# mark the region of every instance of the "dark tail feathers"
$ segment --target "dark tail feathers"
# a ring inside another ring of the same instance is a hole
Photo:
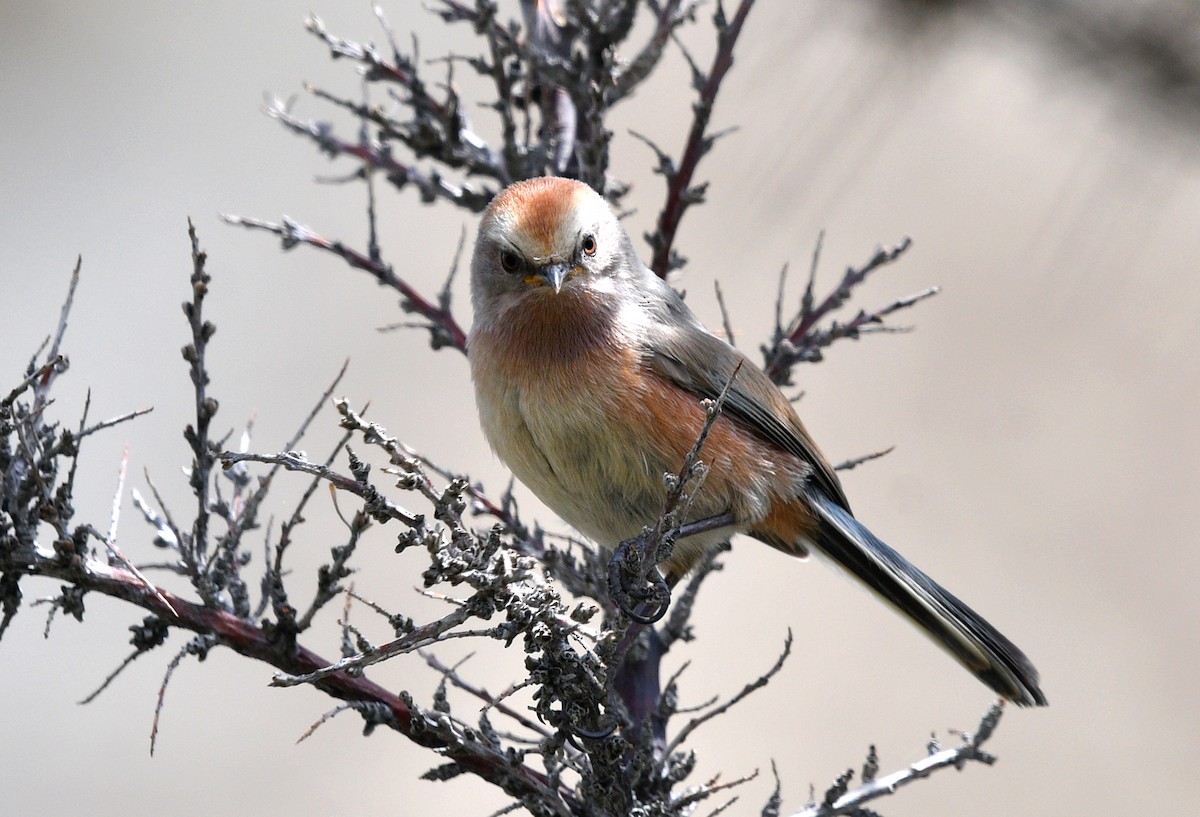
[[[813,486],[808,493],[809,502],[823,521],[814,544],[816,549],[908,617],[977,677],[1003,697],[1023,706],[1045,705],[1047,701],[1038,684],[1038,673],[1028,658],[1010,641],[969,607],[879,539],[848,512]]]

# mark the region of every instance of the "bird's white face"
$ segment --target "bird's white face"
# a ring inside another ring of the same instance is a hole
[[[472,263],[472,291],[477,320],[527,298],[540,298],[569,291],[612,292],[616,277],[630,265],[621,263],[631,252],[630,241],[604,199],[583,183],[557,178],[540,178],[512,185],[496,197],[482,219]]]

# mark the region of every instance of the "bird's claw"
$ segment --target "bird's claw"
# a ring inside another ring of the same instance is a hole
[[[654,624],[664,616],[669,608],[671,600],[670,587],[656,567],[650,566],[641,586],[630,587],[631,580],[637,581],[637,561],[635,547],[641,538],[634,538],[623,542],[618,546],[609,562],[608,581],[610,595],[619,610],[635,622],[644,625]],[[643,611],[650,604],[649,612]]]
[[[570,717],[564,712],[561,721],[567,741],[573,746],[581,751],[587,751],[579,740],[602,741],[615,734],[619,725],[618,721],[615,719],[594,729],[585,728],[572,723]],[[592,710],[594,720],[599,721],[600,717],[598,710]]]

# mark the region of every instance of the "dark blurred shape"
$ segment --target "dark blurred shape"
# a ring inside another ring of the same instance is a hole
[[[939,27],[964,22],[992,24],[1012,28],[1049,51],[1067,67],[1086,70],[1131,103],[1166,118],[1176,127],[1194,128],[1200,121],[1200,4],[1186,0],[1143,0],[1139,2],[1105,2],[1101,0],[870,0],[902,39],[909,40],[917,33],[927,34]]]

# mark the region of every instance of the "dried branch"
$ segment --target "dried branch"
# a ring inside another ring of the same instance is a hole
[[[78,441],[97,432],[104,430],[148,414],[154,410],[151,406],[143,409],[137,409],[95,424],[79,431],[75,436],[75,440]]]
[[[835,465],[833,470],[840,471],[849,471],[867,462],[878,459],[891,453],[895,448],[895,446],[889,446],[888,448],[845,460]]]
[[[447,633],[472,617],[472,610],[464,605],[442,618],[418,628],[407,634],[379,647],[344,658],[338,661],[305,673],[276,673],[270,685],[284,687],[316,682],[341,672],[357,673],[366,667],[406,653],[410,653],[444,640]]]
[[[724,703],[711,709],[689,721],[676,735],[668,745],[665,754],[669,756],[683,744],[698,727],[727,711],[754,692],[763,687],[780,671],[790,654],[793,641],[792,633],[789,629],[782,652],[769,670],[746,686]]]
[[[293,452],[270,455],[265,455],[248,452],[221,452],[221,461],[226,468],[245,462],[259,462],[280,466],[286,470],[310,474],[328,482],[336,488],[356,495],[365,500],[371,515],[380,520],[393,519],[408,525],[419,524],[419,516],[403,509],[381,495],[371,485],[338,473],[323,465],[310,462],[298,453]]]
[[[736,347],[735,334],[733,330],[729,314],[719,282],[714,279],[714,287],[715,293],[722,318],[723,329],[727,340],[730,346]]]
[[[217,641],[210,634],[203,634],[192,639],[169,662],[158,692],[150,736],[150,753],[152,757],[156,749],[160,720],[165,700],[165,695],[168,684],[174,673],[185,657],[189,655],[197,655],[202,659]]]
[[[664,652],[669,651],[676,641],[690,641],[693,637],[691,630],[690,621],[701,586],[710,575],[723,569],[718,558],[722,550],[714,550],[707,555],[698,567],[694,569],[688,577],[682,592],[677,594],[674,599],[667,618],[660,631]],[[727,543],[724,550],[728,550]]]
[[[775,785],[771,795],[768,799],[761,812],[761,817],[779,817],[780,811],[782,804],[782,798],[781,794],[782,786],[775,760],[771,761],[771,770]]]
[[[733,522],[730,513],[684,525],[693,498],[702,486],[708,471],[700,456],[704,444],[721,413],[728,393],[741,370],[740,361],[716,399],[701,401],[707,416],[678,473],[665,477],[666,493],[663,510],[653,525],[643,529],[640,535],[619,544],[608,563],[609,593],[619,609],[637,623],[650,624],[661,618],[670,602],[670,594],[665,582],[657,570],[657,565],[669,560],[678,538],[705,530],[723,527]],[[648,605],[651,612],[645,613],[640,609]]]
[[[473,212],[481,212],[494,195],[495,190],[479,189],[469,183],[453,184],[436,171],[423,171],[414,164],[403,162],[393,157],[386,144],[379,142],[350,142],[337,137],[329,123],[314,121],[304,121],[292,115],[286,101],[272,98],[264,106],[264,113],[281,123],[291,132],[309,139],[324,153],[331,158],[346,156],[360,160],[366,167],[384,172],[388,181],[399,190],[410,184],[419,190],[423,202],[445,201]],[[492,170],[486,175],[497,175],[500,171]]]
[[[77,255],[77,260],[72,273],[67,295],[60,311],[60,318],[54,335],[52,344],[47,356],[49,361],[60,359],[60,349],[65,333],[76,290],[79,282],[82,263],[82,257]],[[35,413],[40,411],[44,408],[47,395],[53,383],[56,376],[64,371],[65,367],[54,366],[49,368],[43,367],[44,375],[34,383],[35,399],[33,409]]]
[[[0,408],[7,411],[17,399],[22,394],[31,387],[43,382],[48,383],[51,378],[66,371],[70,364],[64,355],[57,354],[30,374],[20,383],[12,389],[0,404]]]
[[[658,64],[672,35],[686,22],[691,19],[698,2],[691,0],[669,0],[658,9],[655,29],[651,37],[636,56],[618,76],[616,83],[616,94],[618,98],[628,96],[644,81],[649,77]]]
[[[675,800],[673,804],[678,808],[691,807],[717,793],[743,785],[756,779],[759,773],[756,769],[753,773],[722,783],[718,777],[713,777],[700,786]],[[739,798],[735,797],[717,808],[712,814],[719,814],[728,808],[733,803]]]
[[[652,248],[651,268],[659,277],[665,277],[669,272],[682,266],[686,262],[673,248],[679,224],[688,207],[704,200],[707,184],[692,186],[692,178],[701,159],[711,148],[717,137],[706,133],[714,105],[724,77],[733,64],[733,52],[746,18],[753,7],[754,0],[741,0],[733,18],[727,22],[719,3],[714,18],[718,39],[717,50],[709,71],[699,89],[699,98],[693,108],[693,121],[677,168],[660,168],[667,180],[666,200],[658,219],[655,232],[646,236]]]
[[[216,331],[215,325],[203,318],[203,305],[211,279],[205,270],[207,254],[200,249],[198,237],[193,224],[189,218],[188,231],[191,247],[192,271],[191,279],[192,299],[183,306],[191,331],[192,341],[182,349],[183,358],[189,364],[189,375],[193,385],[195,421],[185,427],[184,434],[193,455],[189,475],[189,484],[197,501],[197,513],[191,530],[180,538],[180,554],[204,602],[211,607],[223,607],[216,588],[208,577],[209,563],[209,534],[211,475],[218,448],[209,436],[211,422],[218,409],[218,401],[206,392],[210,378],[206,368],[205,359],[208,342]]]
[[[1003,706],[999,703],[992,706],[983,718],[974,734],[962,733],[962,745],[955,748],[932,752],[925,758],[912,764],[905,769],[867,782],[853,791],[843,791],[834,798],[795,813],[790,817],[830,817],[861,814],[865,804],[877,798],[893,794],[898,789],[915,781],[926,778],[938,770],[951,767],[961,770],[968,762],[978,762],[987,765],[993,764],[996,758],[980,748],[992,735],[1002,714]]]
[[[443,674],[447,679],[457,687],[467,692],[485,703],[485,710],[494,709],[512,719],[522,726],[546,738],[553,737],[550,732],[512,708],[504,704],[502,700],[507,693],[499,696],[493,696],[484,689],[476,687],[462,679],[454,669],[445,665],[431,653],[422,651],[421,655],[432,669]]]
[[[64,565],[47,558],[17,566],[5,560],[0,561],[0,569],[6,572],[17,567],[130,603],[151,612],[169,626],[182,628],[211,639],[213,644],[226,647],[241,655],[266,663],[289,675],[298,676],[321,671],[331,663],[300,645],[291,653],[281,651],[270,629],[258,627],[228,612],[193,603],[160,588],[154,593],[128,571],[93,561],[83,565]],[[424,746],[449,749],[458,761],[484,779],[562,806],[557,814],[572,814],[571,798],[566,790],[554,791],[547,789],[545,777],[521,765],[514,766],[501,756],[467,756],[452,744],[451,736],[415,713],[412,704],[364,678],[341,673],[328,673],[313,682],[315,686],[333,697],[353,702],[373,703],[383,706],[391,718],[386,725]]]
[[[819,322],[844,305],[856,289],[874,272],[894,262],[910,248],[912,239],[906,238],[892,248],[878,247],[868,261],[860,267],[848,267],[838,285],[818,304],[814,304],[813,292],[822,236],[817,242],[809,277],[799,311],[786,327],[781,324],[782,296],[787,270],[786,265],[781,274],[779,299],[776,308],[776,324],[771,345],[761,347],[765,359],[764,370],[773,381],[782,386],[792,385],[791,374],[795,364],[802,362],[816,362],[822,359],[822,350],[841,338],[856,338],[869,331],[904,331],[883,325],[885,317],[937,294],[940,289],[932,287],[869,312],[861,310],[854,318],[844,323],[833,321],[827,329],[818,327]]]
[[[257,527],[258,511],[266,497],[275,477],[282,466],[277,465],[258,481],[258,486],[244,501],[239,513],[230,520],[229,530],[222,542],[224,548],[235,552],[239,547],[243,533]],[[349,364],[348,358],[343,363],[335,377],[315,403],[292,436],[284,445],[284,449],[290,451],[299,443],[319,413],[328,403],[347,371]],[[223,472],[232,477],[236,485],[242,486],[250,482],[242,468],[236,465],[228,467],[222,462]],[[240,453],[245,453],[249,446],[249,436],[244,435]],[[299,513],[304,503],[300,503],[294,514]]]
[[[403,297],[402,306],[406,311],[418,314],[429,320],[431,346],[436,349],[449,346],[466,353],[466,332],[450,314],[423,297],[402,278],[396,274],[393,268],[350,248],[341,241],[326,239],[308,228],[293,221],[285,216],[280,224],[233,215],[222,215],[226,222],[250,229],[264,230],[280,236],[283,248],[289,250],[300,244],[312,246],[339,256],[353,267],[369,272],[381,285],[397,290]]]

